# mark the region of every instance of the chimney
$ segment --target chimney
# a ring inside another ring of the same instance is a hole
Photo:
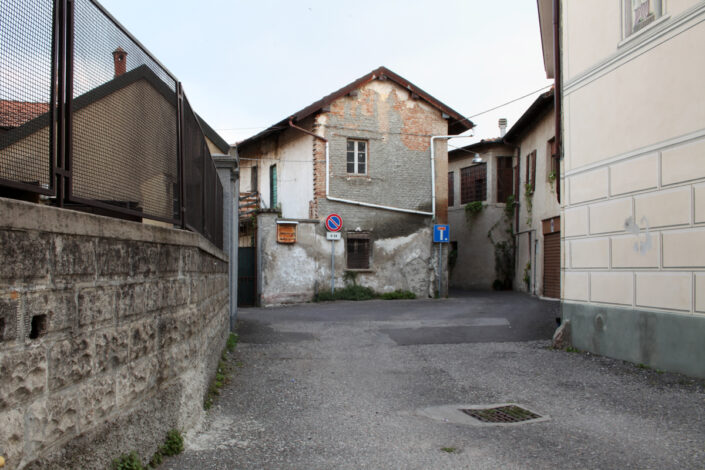
[[[126,60],[127,52],[120,47],[118,47],[113,53],[114,63],[115,77],[118,77],[126,72]]]
[[[505,118],[500,118],[498,122],[500,133],[500,137],[504,137],[506,133],[507,127],[507,119]]]

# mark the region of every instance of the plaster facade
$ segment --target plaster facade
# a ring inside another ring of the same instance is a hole
[[[497,157],[508,157],[515,161],[513,148],[499,141],[495,143],[479,143],[449,152],[448,172],[453,174],[453,204],[448,207],[448,217],[451,233],[450,238],[457,251],[454,255],[455,259],[450,274],[450,286],[463,289],[491,290],[496,280],[502,281],[502,274],[498,272],[496,243],[514,243],[509,233],[513,223],[512,219],[507,217],[506,208],[506,201],[499,201],[497,197]],[[483,210],[473,215],[467,213],[461,198],[462,185],[461,178],[461,169],[473,166],[472,160],[476,151],[481,157],[486,167],[486,198],[483,202]]]
[[[347,271],[354,271],[357,283],[380,292],[387,292],[399,289],[412,291],[419,297],[436,296],[438,288],[438,257],[443,256],[442,295],[447,289],[447,247],[440,256],[432,242],[432,186],[435,185],[437,223],[447,222],[447,146],[445,141],[435,141],[435,182],[431,178],[431,136],[449,133],[448,117],[441,109],[381,73],[329,102],[317,112],[295,124],[323,139],[316,138],[298,129],[291,128],[260,138],[239,147],[242,169],[242,193],[251,189],[248,167],[258,166],[258,187],[264,208],[269,206],[269,162],[277,161],[278,168],[279,216],[264,213],[257,216],[258,295],[260,304],[270,305],[311,300],[316,292],[330,288],[331,272],[331,242],[327,240],[323,222],[328,214],[337,213],[343,218],[342,240],[335,243],[335,282],[338,287],[344,286],[343,277]],[[347,249],[348,239],[362,234],[369,240],[369,268],[348,270]],[[366,143],[365,171],[348,172],[347,146],[350,139]],[[296,243],[284,244],[276,242],[276,224],[288,220],[297,223]],[[327,140],[329,151],[329,166],[326,174],[326,144]],[[369,207],[363,204],[380,205],[388,208]],[[329,199],[326,195],[326,175],[328,180]],[[335,198],[353,202],[339,202]]]
[[[705,90],[701,83],[705,73],[705,55],[696,52],[705,42],[705,1],[664,0],[662,16],[633,35],[625,36],[620,2],[602,1],[588,6],[577,2],[562,2],[561,34],[564,69],[562,123],[564,131],[565,204],[563,274],[564,317],[572,320],[573,340],[578,348],[705,378],[705,346],[692,335],[705,335],[703,276],[705,272],[705,227],[702,215],[702,187],[705,180]]]

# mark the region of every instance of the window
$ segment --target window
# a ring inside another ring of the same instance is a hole
[[[536,175],[536,149],[530,153],[530,154],[526,156],[526,176],[525,183],[531,185],[531,189],[535,189]]]
[[[653,22],[658,18],[662,16],[663,11],[662,0],[623,0],[624,16],[624,25],[625,37],[637,32],[644,28]]]
[[[277,198],[277,170],[276,165],[271,165],[270,168],[270,208],[276,208],[278,203]]]
[[[487,187],[486,167],[486,163],[483,163],[467,167],[461,169],[461,204],[477,201],[486,201],[486,185]]]
[[[507,199],[513,194],[512,183],[513,185],[513,170],[512,165],[513,161],[512,157],[497,157],[497,203],[506,203]]]
[[[346,251],[347,253],[347,269],[369,269],[370,265],[370,238],[368,233],[362,232],[348,232],[347,237]]]
[[[366,174],[367,152],[367,141],[347,139],[347,173],[352,174],[359,174],[364,175]]]
[[[450,207],[454,206],[454,172],[448,172],[448,206]]]

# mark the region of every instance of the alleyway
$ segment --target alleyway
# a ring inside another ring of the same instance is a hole
[[[703,468],[705,457],[705,393],[702,382],[585,354],[550,350],[548,339],[554,329],[558,303],[538,301],[516,293],[477,293],[441,300],[342,302],[241,310],[240,343],[232,359],[234,377],[208,414],[201,430],[188,436],[187,451],[162,466],[171,469],[368,469],[653,468]],[[444,405],[478,405],[516,402],[549,419],[541,422],[504,426],[480,426],[434,419],[426,408]]]

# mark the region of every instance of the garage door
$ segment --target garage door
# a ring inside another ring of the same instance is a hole
[[[552,230],[544,224],[544,245],[543,294],[545,297],[556,298],[560,298],[560,233],[559,229],[560,225],[560,219],[554,220],[554,230]]]

